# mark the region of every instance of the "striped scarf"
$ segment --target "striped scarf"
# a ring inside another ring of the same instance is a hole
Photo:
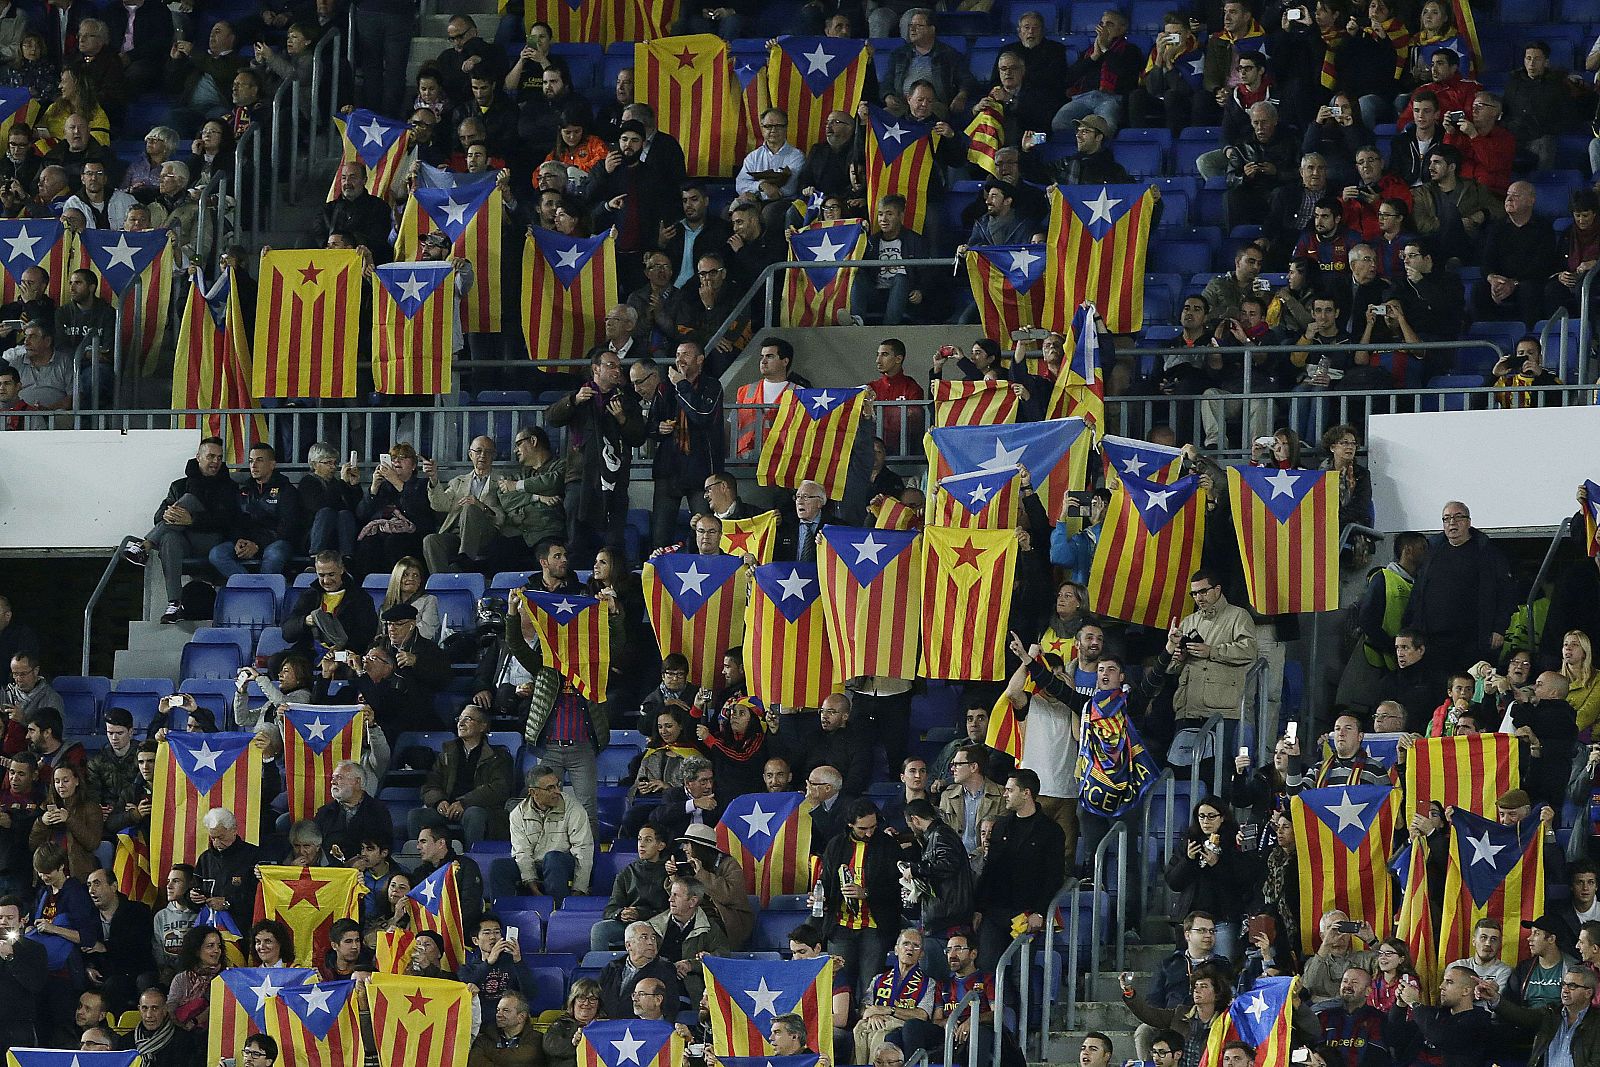
[[[1342,27],[1321,31],[1321,36],[1325,49],[1321,67],[1319,80],[1322,87],[1329,90],[1334,89],[1337,81],[1336,62],[1336,53],[1345,40],[1345,35]]]
[[[1383,32],[1395,54],[1394,74],[1396,79],[1402,78],[1406,72],[1412,39],[1409,29],[1400,18],[1391,17],[1382,24]],[[1377,31],[1369,26],[1365,32],[1376,40],[1381,40]]]

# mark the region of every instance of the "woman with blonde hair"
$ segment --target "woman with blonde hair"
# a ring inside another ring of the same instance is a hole
[[[1562,640],[1560,673],[1570,685],[1567,701],[1577,712],[1577,727],[1580,732],[1589,730],[1600,718],[1600,682],[1596,676],[1591,639],[1582,630],[1572,630],[1565,633]]]
[[[392,568],[385,595],[379,610],[379,615],[398,604],[409,604],[417,610],[417,624],[420,635],[430,641],[438,642],[441,622],[437,596],[425,591],[424,566],[419,559],[408,555],[400,559]]]

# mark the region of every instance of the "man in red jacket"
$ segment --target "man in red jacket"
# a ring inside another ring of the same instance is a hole
[[[1455,145],[1463,154],[1461,177],[1473,179],[1497,196],[1505,196],[1511,181],[1511,169],[1516,150],[1515,136],[1499,122],[1503,105],[1498,97],[1488,92],[1478,92],[1472,100],[1470,114],[1466,119],[1446,117],[1446,143]]]

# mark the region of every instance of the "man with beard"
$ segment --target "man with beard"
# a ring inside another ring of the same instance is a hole
[[[657,246],[667,255],[674,275],[673,285],[680,293],[696,279],[696,258],[711,252],[720,252],[732,234],[731,226],[722,218],[708,215],[710,200],[704,183],[698,180],[681,183],[682,218],[672,222],[663,221],[658,231]]]
[[[616,228],[616,241],[623,292],[629,292],[644,282],[641,253],[654,246],[663,223],[672,211],[670,186],[664,186],[650,168],[642,165],[641,156],[647,131],[642,123],[630,118],[621,124],[616,149],[608,153],[602,165],[595,170],[593,195],[596,206],[594,214],[597,231],[609,226]]]
[[[318,231],[315,236],[315,247],[326,247],[328,236],[334,233],[348,233],[371,252],[376,263],[387,263],[393,252],[388,239],[391,224],[389,206],[367,190],[367,167],[356,159],[342,165],[339,175],[340,197],[324,206],[319,217]]]
[[[818,194],[824,197],[832,195],[847,197],[851,191],[849,173],[850,163],[856,154],[856,124],[847,111],[833,111],[827,114],[823,141],[814,144],[808,152],[798,175],[798,184],[801,195],[809,199]]]
[[[550,426],[567,427],[565,507],[568,519],[568,539],[577,555],[586,559],[601,543],[620,545],[628,505],[629,463],[633,449],[644,442],[648,433],[635,392],[624,387],[621,360],[616,353],[605,348],[592,355],[590,380],[551,406],[546,417]]]

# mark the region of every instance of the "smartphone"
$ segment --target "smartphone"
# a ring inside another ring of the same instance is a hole
[[[1373,305],[1373,313],[1376,317],[1385,318],[1387,317],[1387,306],[1383,304]]]
[[[348,465],[353,466],[357,465],[358,454],[356,450],[351,450],[349,454]]]
[[[1363,924],[1361,922],[1352,920],[1344,920],[1333,923],[1333,928],[1338,931],[1353,934],[1359,932],[1362,928]]]
[[[1466,116],[1464,111],[1460,110],[1451,110],[1446,113],[1445,119],[1447,123],[1460,123],[1465,121]]]
[[[1268,448],[1272,448],[1276,442],[1274,437],[1268,436],[1255,438],[1254,445],[1258,447]]]
[[[519,944],[520,928],[513,926],[507,929],[506,934],[506,939],[513,944]]]
[[[1182,36],[1178,34],[1165,34],[1163,40],[1165,44],[1172,45],[1176,45],[1182,43]]]
[[[1240,828],[1241,840],[1241,850],[1247,852],[1255,852],[1259,846],[1261,826],[1257,823],[1243,823]]]
[[[1291,8],[1285,14],[1285,18],[1291,22],[1298,22],[1305,21],[1305,12],[1299,8]]]
[[[380,467],[389,467],[393,466],[392,456],[388,453],[384,453],[379,456],[378,462]]]
[[[1037,147],[1045,143],[1047,139],[1047,134],[1036,131],[1027,131],[1024,137],[1024,147]]]
[[[1285,734],[1286,738],[1292,743],[1297,741],[1298,725],[1297,721],[1292,720],[1286,723]]]

